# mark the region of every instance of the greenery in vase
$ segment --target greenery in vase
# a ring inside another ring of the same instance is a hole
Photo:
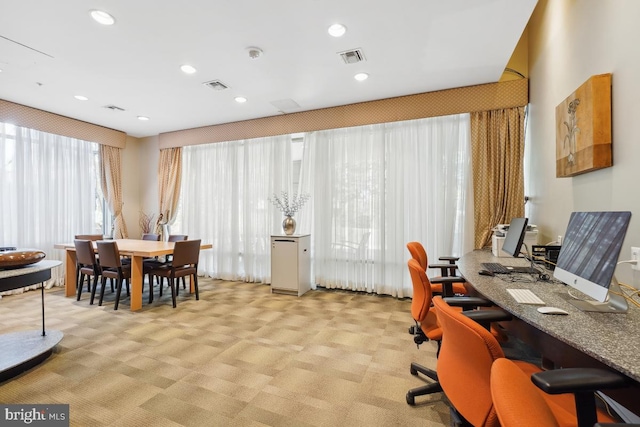
[[[280,197],[274,194],[272,198],[269,198],[269,201],[275,206],[286,216],[292,216],[302,208],[309,198],[309,194],[297,194],[290,198],[287,192],[283,191]]]

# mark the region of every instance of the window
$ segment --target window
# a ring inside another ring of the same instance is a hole
[[[54,244],[71,240],[75,234],[84,234],[101,231],[104,223],[102,204],[98,188],[96,161],[97,144],[89,142],[19,127],[6,123],[0,123],[0,178],[4,184],[0,188],[0,197],[3,207],[0,211],[0,241],[7,245],[21,247],[30,247],[46,251],[48,259],[61,259],[65,254],[53,250]]]

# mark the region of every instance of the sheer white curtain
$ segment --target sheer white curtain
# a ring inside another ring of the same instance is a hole
[[[472,249],[473,221],[471,187],[469,114],[315,132],[306,137],[301,179],[301,188],[312,195],[312,208],[301,214],[303,224],[308,223],[313,239],[312,252],[315,282],[325,287],[349,289],[404,297],[412,295],[412,288],[406,265],[409,256],[405,243],[415,240],[422,241],[431,259],[448,254],[459,255]]]
[[[201,252],[200,270],[209,276],[230,280],[242,280],[254,282],[270,282],[270,235],[281,231],[282,216],[269,204],[268,197],[287,189],[291,180],[291,140],[289,135],[281,136],[185,147],[183,151],[183,171],[180,208],[178,214],[183,233],[213,244],[213,249]]]
[[[96,231],[96,214],[97,191],[96,156],[97,144],[89,142],[0,123],[0,198],[2,205],[0,212],[0,246],[11,246],[40,249],[46,253],[46,259],[64,260],[64,251],[54,249],[54,244],[71,241],[76,233],[91,233]],[[63,284],[64,274],[62,267],[52,270],[52,277],[57,284]]]

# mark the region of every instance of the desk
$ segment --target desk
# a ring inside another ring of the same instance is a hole
[[[633,384],[635,396],[619,397],[617,392],[609,393],[630,409],[637,413],[640,409],[640,343],[640,309],[631,305],[627,314],[597,313],[589,313],[581,311],[569,303],[568,286],[558,283],[539,281],[534,283],[524,282],[510,282],[510,275],[482,276],[478,274],[482,262],[499,262],[504,265],[527,266],[525,259],[505,258],[495,258],[489,250],[477,250],[464,255],[458,262],[458,268],[476,293],[485,297],[512,314],[515,322],[508,322],[504,325],[517,336],[541,352],[546,367],[573,367],[598,366],[616,370],[629,378]],[[569,312],[568,316],[545,315],[537,312],[537,306],[516,303],[506,290],[508,288],[529,288],[544,301],[547,306],[559,307]],[[517,275],[512,278],[523,277],[532,277],[525,275]]]
[[[0,335],[0,383],[32,367],[46,359],[52,352],[53,348],[62,340],[63,333],[57,330],[45,331],[44,294],[44,281],[51,279],[51,269],[60,265],[61,261],[52,261],[46,260],[19,268],[4,270],[0,270],[0,291],[12,290],[42,282],[41,292],[42,306],[42,332],[36,330],[22,331]]]
[[[116,240],[120,254],[132,257],[131,266],[131,301],[130,305],[132,312],[141,309],[142,305],[142,287],[144,279],[143,274],[143,258],[173,254],[174,242],[150,241],[131,239],[119,239]],[[76,263],[76,256],[74,243],[64,243],[53,246],[58,249],[64,249],[66,253],[65,262],[65,295],[68,297],[76,295],[76,279],[75,275]],[[202,244],[200,249],[208,249],[212,248],[212,244]],[[192,284],[191,292],[195,291]]]

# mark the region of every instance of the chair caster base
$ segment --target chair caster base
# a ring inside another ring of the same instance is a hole
[[[415,396],[422,396],[439,392],[443,392],[441,385],[437,382],[428,384],[409,390],[406,395],[406,403],[414,407],[415,403]]]
[[[411,393],[407,393],[406,396],[406,400],[407,404],[412,405],[410,406],[415,406],[415,395],[414,397]]]

